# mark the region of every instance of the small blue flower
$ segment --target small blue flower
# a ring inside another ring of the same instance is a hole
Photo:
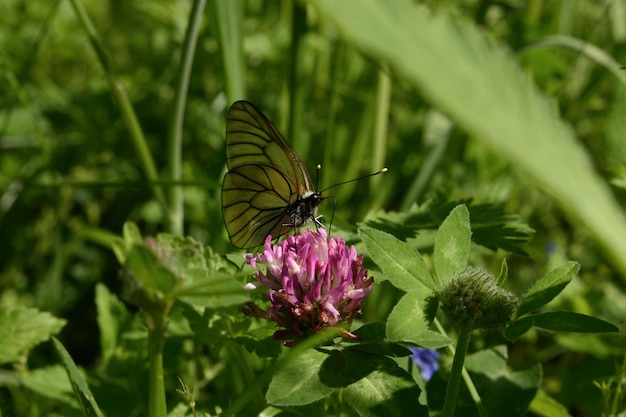
[[[409,356],[413,361],[416,366],[420,369],[420,373],[423,379],[427,381],[432,377],[433,373],[439,369],[438,358],[439,360],[440,354],[438,351],[431,349],[409,346],[408,348],[413,354]]]

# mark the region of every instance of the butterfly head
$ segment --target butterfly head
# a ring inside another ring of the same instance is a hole
[[[318,208],[325,198],[320,192],[310,191],[306,191],[299,196],[294,203],[290,204],[287,209],[287,213],[292,222],[293,227],[299,227],[312,222],[319,226],[323,226],[320,221],[321,216],[317,217],[317,212]]]

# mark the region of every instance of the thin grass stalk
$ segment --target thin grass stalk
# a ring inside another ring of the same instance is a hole
[[[80,0],[70,0],[76,14],[83,27],[87,34],[92,47],[97,56],[100,63],[106,74],[115,100],[119,107],[123,119],[129,131],[132,142],[139,157],[140,162],[145,175],[148,180],[152,184],[151,189],[156,199],[160,204],[167,218],[168,208],[163,190],[159,185],[155,185],[158,180],[158,175],[156,167],[137,117],[130,100],[123,85],[114,75],[107,56],[100,40]]]
[[[342,135],[344,154],[349,156],[347,165],[341,173],[340,179],[345,180],[356,178],[371,170],[370,168],[363,170],[363,161],[370,161],[372,133],[374,128],[376,113],[376,98],[373,93],[365,97],[366,99],[360,115],[360,119],[357,123],[356,117],[347,122],[350,128],[354,128],[349,135]],[[342,198],[347,199],[354,194],[356,187],[364,187],[358,181],[342,185],[341,190]],[[361,213],[369,211],[369,206],[363,207]]]
[[[305,48],[304,41],[307,30],[306,23],[306,8],[296,1],[292,5],[292,28],[291,51],[291,58],[289,72],[289,92],[288,127],[287,132],[289,140],[298,153],[306,158],[310,155],[310,144],[309,135],[304,135],[302,129],[302,123],[304,111],[304,106],[306,98],[306,87],[308,84],[306,81],[304,64],[305,56]]]
[[[450,123],[448,128],[438,136],[436,141],[424,159],[424,163],[422,164],[418,174],[413,179],[406,192],[400,205],[400,210],[408,210],[414,202],[418,202],[426,190],[437,169],[439,168],[448,147],[452,133],[452,125]],[[437,113],[437,116],[446,117]],[[432,109],[431,112],[438,112]]]
[[[182,128],[185,111],[190,75],[197,43],[197,39],[200,25],[203,16],[206,0],[194,0],[190,14],[182,50],[180,67],[177,77],[173,106],[169,123],[167,137],[167,172],[169,179],[174,182],[182,181]],[[183,194],[183,187],[179,185],[169,187],[169,207],[168,228],[171,233],[181,235],[183,234],[184,213]]]
[[[216,0],[209,3],[209,13],[210,19],[220,46],[220,51],[222,58],[226,95],[229,103],[246,98],[246,91],[245,72],[246,67],[244,58],[242,21],[243,17],[243,4],[241,0]]]
[[[338,42],[333,46],[329,45],[325,50],[330,57],[326,59],[329,61],[327,74],[327,78],[329,82],[328,89],[329,94],[328,103],[328,108],[326,112],[326,127],[324,135],[323,157],[322,158],[324,168],[322,178],[324,179],[322,189],[332,184],[331,178],[338,178],[340,171],[337,167],[336,149],[340,129],[337,120],[337,116],[340,110],[341,100],[339,85],[341,78],[338,73],[341,67],[340,63],[345,55],[345,46],[343,42]]]
[[[372,163],[371,172],[384,167],[386,158],[386,154],[388,130],[388,124],[390,108],[392,86],[390,77],[385,68],[379,68],[376,96],[376,104],[374,124],[373,151],[371,162]],[[380,183],[385,178],[377,177],[368,179],[370,192],[373,197],[370,207],[371,210],[378,209],[382,203],[381,198],[383,194],[377,192]]]

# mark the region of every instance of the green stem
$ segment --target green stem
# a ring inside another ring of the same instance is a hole
[[[442,414],[442,417],[453,417],[458,396],[462,376],[463,364],[469,343],[471,331],[461,330],[457,341],[453,363],[447,387]]]
[[[465,368],[463,368],[462,373],[463,378],[467,388],[474,402],[480,417],[488,417],[487,413],[481,398],[469,374]],[[437,318],[433,322],[439,332],[443,335],[447,337],[447,333]],[[447,349],[453,356],[455,353],[455,349],[453,345],[448,345]]]
[[[167,417],[167,411],[164,382],[163,359],[163,349],[167,324],[167,308],[164,312],[152,313],[146,313],[150,316],[147,318],[148,330],[148,340],[149,344],[148,348],[149,360],[149,397],[148,401],[149,409],[149,416],[154,417]]]
[[[173,107],[168,130],[167,141],[168,175],[170,180],[174,182],[182,180],[182,127],[189,81],[200,24],[202,18],[206,0],[194,0],[183,45],[180,68],[177,79]],[[174,234],[182,235],[183,231],[184,210],[183,199],[183,186],[172,186],[169,190],[169,231]]]
[[[114,98],[120,109],[122,117],[129,131],[131,139],[139,156],[140,161],[147,179],[152,183],[157,182],[158,178],[156,167],[145,138],[129,98],[124,87],[114,75],[112,71],[106,54],[93,25],[90,20],[80,0],[70,0],[77,16],[88,36],[89,40],[96,55],[107,76]],[[157,200],[166,214],[168,209],[166,203],[165,196],[161,187],[153,184],[152,190]]]

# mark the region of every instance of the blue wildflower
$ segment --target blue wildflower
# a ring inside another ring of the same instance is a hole
[[[432,377],[433,373],[439,369],[438,358],[439,360],[440,354],[437,350],[430,349],[411,346],[407,348],[413,353],[410,356],[414,363],[420,370],[420,374],[425,381],[427,381]]]

